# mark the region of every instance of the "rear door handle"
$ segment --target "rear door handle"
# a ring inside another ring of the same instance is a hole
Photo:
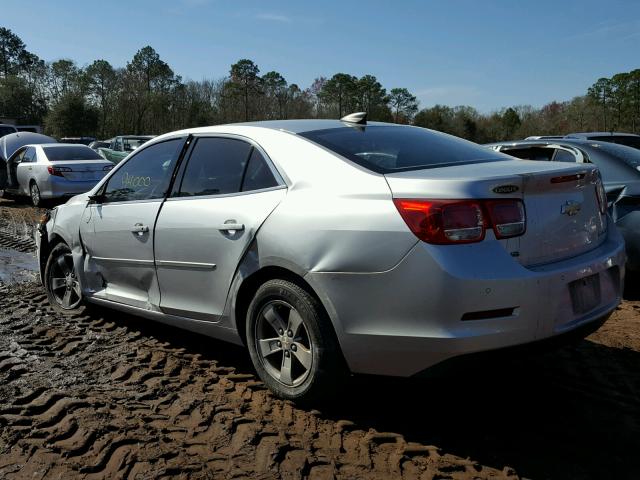
[[[141,223],[137,223],[132,227],[131,231],[135,233],[138,233],[138,235],[142,235],[145,233],[149,232],[149,227]]]
[[[233,234],[237,231],[241,231],[245,229],[244,224],[238,223],[234,220],[228,220],[223,224],[221,225],[217,228],[221,231],[226,231]]]

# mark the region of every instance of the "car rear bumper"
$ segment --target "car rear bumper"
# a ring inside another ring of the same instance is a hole
[[[48,199],[74,196],[91,190],[100,180],[72,181],[61,178],[53,178],[53,176],[45,187],[46,188],[41,188],[41,198]]]
[[[609,315],[620,303],[625,263],[624,242],[614,226],[610,224],[605,241],[595,249],[576,257],[534,268],[526,268],[517,263],[498,242],[492,241],[467,246],[445,247],[418,243],[398,265],[389,271],[367,274],[358,273],[310,272],[306,278],[319,295],[333,321],[346,360],[352,372],[401,376],[410,376],[450,358],[467,354],[529,343],[559,335],[581,327]],[[578,314],[575,310],[570,283],[596,274],[600,292],[600,301]]]

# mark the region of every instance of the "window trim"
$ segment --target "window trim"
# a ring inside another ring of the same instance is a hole
[[[283,177],[277,169],[271,159],[260,145],[252,139],[243,135],[222,133],[201,133],[192,135],[193,140],[188,150],[185,154],[170,189],[170,193],[167,200],[180,200],[210,198],[224,198],[280,189],[288,187]],[[267,165],[273,175],[277,185],[272,187],[247,191],[241,191],[223,194],[215,194],[191,196],[178,196],[190,160],[197,141],[203,138],[225,138],[242,141],[249,144],[252,147],[249,152],[241,181],[240,188],[242,187],[247,168],[254,148],[261,154]]]
[[[185,148],[191,139],[191,135],[176,135],[176,136],[165,138],[161,140],[145,146],[129,156],[126,160],[119,163],[104,179],[103,183],[99,185],[96,191],[96,195],[101,196],[100,201],[96,201],[95,204],[100,205],[114,205],[160,201],[161,202],[167,199],[169,193],[172,189],[176,171],[179,169],[185,154]],[[111,179],[121,168],[148,148],[174,140],[182,140],[183,142],[176,162],[170,176],[169,184],[164,196],[158,198],[150,199],[127,200],[110,202],[104,200],[105,191]]]

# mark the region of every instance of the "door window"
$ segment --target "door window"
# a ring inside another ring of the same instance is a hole
[[[173,139],[145,148],[133,156],[116,171],[109,179],[103,197],[103,202],[115,202],[144,200],[164,198],[166,192],[170,183],[171,176],[185,139]]]
[[[122,141],[120,138],[117,138],[114,143],[113,151],[121,151],[123,150],[123,146]]]
[[[190,196],[219,195],[240,192],[243,177],[252,146],[246,142],[240,140],[218,137],[220,138],[200,138],[195,145],[186,168],[178,194],[180,196]]]
[[[247,191],[256,190],[278,186],[278,184],[266,161],[260,152],[255,148],[253,148],[244,176],[241,191]]]
[[[36,152],[34,147],[29,147],[25,152],[22,158],[22,163],[32,163],[36,161]]]

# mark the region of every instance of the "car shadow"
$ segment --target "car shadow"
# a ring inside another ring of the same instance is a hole
[[[361,428],[401,434],[406,440],[439,447],[444,453],[465,457],[495,468],[513,467],[521,477],[559,479],[637,478],[635,465],[640,447],[640,353],[627,349],[609,347],[586,339],[560,349],[508,359],[475,361],[455,371],[427,379],[403,379],[369,376],[352,376],[340,396],[329,404],[314,405],[327,420],[351,420]],[[245,349],[206,337],[119,313],[116,321],[169,344],[235,369],[239,373],[256,374]],[[102,316],[114,318],[113,314],[101,309]]]

